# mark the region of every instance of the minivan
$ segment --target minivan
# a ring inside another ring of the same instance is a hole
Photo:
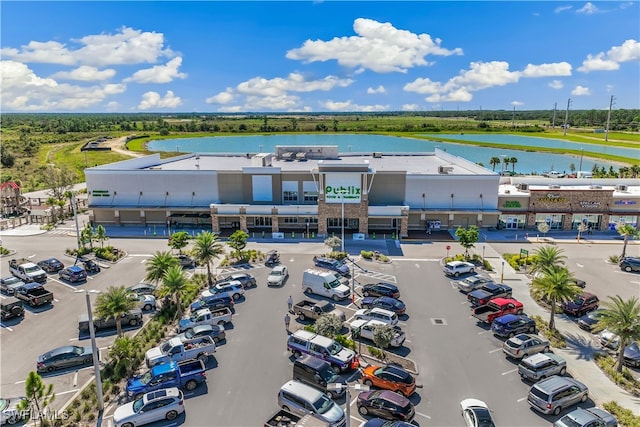
[[[343,300],[349,298],[351,294],[350,288],[341,283],[333,273],[329,272],[312,269],[306,269],[303,274],[302,287],[304,292],[308,294],[314,294],[331,298],[336,301]]]
[[[293,379],[314,387],[327,394],[333,399],[341,396],[345,393],[346,389],[336,390],[328,390],[328,385],[334,383],[338,380],[338,374],[332,368],[330,363],[310,355],[304,355],[294,361],[293,370]]]
[[[303,329],[299,329],[289,336],[287,343],[287,347],[296,359],[304,354],[308,354],[321,359],[329,363],[336,372],[343,371],[354,368],[357,362],[355,354],[352,350],[345,348],[342,345],[330,338],[307,331]]]
[[[300,416],[311,414],[315,415],[330,423],[330,427],[342,427],[346,425],[346,420],[344,412],[341,407],[337,404],[328,396],[320,391],[301,382],[292,380],[283,385],[278,394],[278,405],[284,410]]]
[[[534,409],[545,414],[559,415],[563,409],[581,402],[585,402],[588,398],[588,389],[586,385],[572,378],[557,376],[552,376],[533,385],[530,390],[527,401],[531,406]]]

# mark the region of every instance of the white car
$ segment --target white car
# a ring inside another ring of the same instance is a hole
[[[452,276],[457,277],[462,274],[471,273],[475,272],[475,265],[471,263],[462,261],[452,261],[445,264],[443,268],[444,273],[448,276]]]
[[[495,427],[495,422],[494,422],[490,411],[487,404],[481,400],[469,398],[471,399],[464,399],[460,404],[463,418],[467,427]]]
[[[16,397],[12,398],[0,398],[0,425],[8,424],[13,425],[22,420],[23,411],[20,411],[18,408],[19,403],[27,399],[24,397]]]
[[[131,402],[124,404],[116,409],[113,416],[115,427],[134,427],[162,420],[173,420],[185,411],[183,393],[176,387],[172,388],[162,389],[147,393],[141,397]]]
[[[132,299],[138,302],[137,308],[138,308],[144,311],[150,311],[156,309],[156,300],[155,296],[146,294],[144,295],[138,295],[132,292]]]
[[[236,280],[231,280],[233,281],[222,283],[216,284],[212,289],[214,293],[218,293],[225,292],[232,296],[233,300],[237,300],[244,295],[244,289],[241,282]]]
[[[393,326],[397,325],[398,321],[398,316],[394,312],[376,307],[371,309],[363,309],[356,311],[355,316],[354,314],[355,319],[370,320],[377,320],[386,324]]]
[[[271,287],[272,286],[283,286],[288,277],[288,270],[286,266],[282,265],[277,265],[279,266],[274,267],[270,273],[267,279],[267,286]]]
[[[606,348],[614,350],[617,350],[619,346],[619,337],[610,331],[606,329],[599,334],[599,340],[601,345]]]
[[[355,339],[358,337],[358,332],[360,337],[373,341],[374,339],[374,329],[378,326],[388,325],[387,324],[378,320],[368,320],[358,319],[353,321],[348,325]],[[406,339],[406,335],[399,326],[394,326],[394,335],[390,343],[390,347],[400,347]]]

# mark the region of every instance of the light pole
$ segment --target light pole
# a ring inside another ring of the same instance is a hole
[[[583,159],[583,154],[584,150],[585,149],[581,148],[581,154],[579,167],[579,171],[582,171]]]
[[[344,196],[343,192],[340,193],[341,197],[341,250],[343,254],[345,252],[344,239],[345,238],[344,233],[344,222],[345,218],[344,209]]]
[[[98,408],[101,413],[104,409],[104,404],[102,384],[100,373],[98,350],[96,343],[95,333],[90,298],[89,292],[85,290],[87,308],[88,316],[88,320],[91,343],[93,359],[94,371],[96,382],[96,387],[98,403]]]
[[[76,236],[78,253],[80,253],[81,246],[81,242],[77,213],[77,207],[75,195],[76,194],[72,193],[71,201],[74,215],[75,222]]]
[[[485,246],[487,245],[483,244],[482,247],[482,259],[483,265],[484,267],[485,257]]]
[[[504,281],[504,271],[505,261],[502,261],[501,266],[502,266],[501,273],[501,283],[505,282]]]
[[[350,390],[352,389],[359,392],[370,391],[370,386],[358,383],[353,384],[343,383],[333,383],[327,385],[327,389],[330,390],[342,391],[344,389],[346,392],[346,399],[345,403],[346,409],[346,427],[350,427],[350,409],[351,401]]]

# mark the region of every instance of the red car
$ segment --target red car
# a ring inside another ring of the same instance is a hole
[[[415,378],[407,371],[400,366],[392,365],[383,366],[369,365],[362,371],[362,382],[367,385],[394,391],[407,397],[414,393],[416,387]]]

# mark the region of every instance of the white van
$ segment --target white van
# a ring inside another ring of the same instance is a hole
[[[335,275],[330,272],[311,269],[306,269],[303,274],[303,279],[302,283],[303,291],[308,294],[314,294],[331,298],[336,301],[342,300],[350,297],[350,291],[349,287],[341,283]]]
[[[298,381],[292,380],[284,384],[281,388],[278,394],[278,403],[281,408],[296,415],[303,416],[310,414],[314,415],[329,423],[330,427],[345,427],[346,421],[344,412],[340,406],[332,400],[329,396],[314,388]]]

